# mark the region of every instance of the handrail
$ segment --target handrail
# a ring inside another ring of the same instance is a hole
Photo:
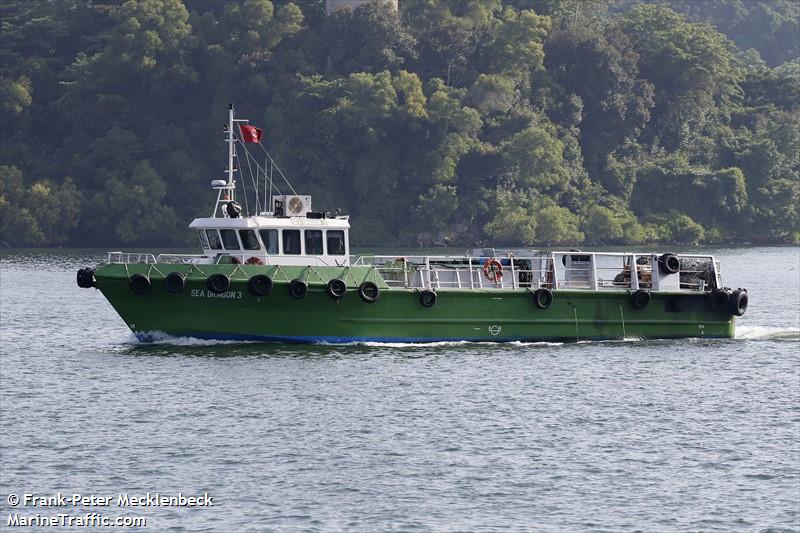
[[[149,253],[114,251],[116,252],[108,252],[107,259],[108,264],[125,264],[136,263],[153,264],[157,263],[156,258],[153,254]]]
[[[483,269],[488,257],[433,255],[364,255],[352,258],[351,266],[373,268],[389,287],[437,290],[460,289],[496,289],[513,290],[538,288],[580,290],[670,290],[705,292],[721,286],[718,263],[712,255],[692,254],[679,254],[679,271],[672,274],[663,272],[662,267],[657,265],[658,255],[622,252],[543,252],[537,255],[510,257],[497,257],[503,267],[503,274],[499,280],[488,278]],[[158,254],[127,252],[108,252],[108,262],[112,264],[142,263],[147,264],[165,263],[218,264],[227,263],[244,264],[252,257],[257,257],[262,265],[278,264],[270,255],[254,256],[247,252],[222,253],[214,257],[197,254]],[[315,262],[303,265],[309,267],[334,266],[316,258]]]
[[[396,287],[437,289],[489,288],[504,289],[539,288],[585,290],[663,290],[663,273],[658,269],[659,285],[654,285],[656,262],[659,255],[622,252],[553,252],[529,256],[499,257],[505,268],[505,277],[499,281],[486,280],[481,269],[489,257],[429,255],[409,256],[379,255],[365,255],[354,258],[353,265],[372,266],[380,272],[389,286]],[[719,275],[713,256],[698,254],[680,254],[681,266],[669,290],[706,291],[716,283],[708,277]],[[464,275],[468,277],[469,283],[465,283]],[[630,275],[633,269],[637,275]]]

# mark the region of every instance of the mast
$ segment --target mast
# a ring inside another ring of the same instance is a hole
[[[235,146],[234,119],[234,106],[230,102],[229,107],[228,136],[227,138],[228,146],[228,164],[227,168],[228,180],[227,184],[229,197],[231,201],[235,200],[234,169]]]
[[[234,159],[236,154],[235,149],[236,136],[233,128],[236,121],[234,119],[234,108],[232,102],[229,106],[229,116],[228,123],[224,126],[224,130],[227,136],[225,140],[228,144],[228,160],[227,167],[225,171],[227,175],[227,182],[224,180],[212,180],[212,189],[217,190],[217,199],[211,217],[216,218],[221,206],[222,208],[222,217],[228,216],[224,206],[229,202],[235,200]]]

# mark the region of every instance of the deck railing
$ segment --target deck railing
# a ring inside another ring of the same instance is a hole
[[[128,252],[121,252],[118,251],[114,252],[108,252],[107,262],[110,264],[127,264],[136,263],[153,264],[157,263],[156,257],[150,253]]]
[[[719,265],[712,256],[683,254],[679,256],[680,270],[668,279],[659,269],[656,254],[611,253],[605,252],[554,252],[522,257],[425,256],[364,255],[353,259],[350,265],[374,267],[390,287],[424,289],[517,289],[634,290],[657,290],[706,291],[720,286]],[[158,254],[131,252],[108,252],[108,263],[126,264],[133,263],[217,264],[230,263],[247,264],[253,256],[246,254],[220,254],[214,257],[197,254]],[[502,264],[502,276],[495,280],[485,274],[484,267],[492,258]],[[257,256],[261,264],[271,265],[270,256]],[[286,256],[276,256],[276,264],[288,265]],[[297,256],[296,265],[307,265],[307,257]],[[325,266],[327,262],[319,260],[312,266]],[[334,266],[342,266],[337,261]]]
[[[390,287],[401,287],[435,289],[477,289],[486,288],[503,289],[538,288],[591,290],[654,289],[653,277],[654,259],[653,254],[555,252],[556,253],[525,257],[486,258],[462,256],[388,256],[374,255],[360,256],[354,260],[353,265],[371,266],[377,269]],[[673,290],[702,291],[717,284],[718,266],[711,256],[680,255],[681,267]],[[503,277],[495,282],[484,275],[483,266],[490,259],[497,259],[503,263]],[[630,275],[634,270],[630,265],[635,265],[636,276]]]

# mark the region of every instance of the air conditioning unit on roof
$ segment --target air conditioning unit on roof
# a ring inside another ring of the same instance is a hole
[[[311,196],[305,195],[276,195],[273,198],[272,212],[277,216],[298,217],[305,217],[307,213],[311,211]]]

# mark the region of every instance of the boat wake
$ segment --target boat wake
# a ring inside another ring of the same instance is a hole
[[[363,341],[354,341],[341,343],[322,341],[307,343],[319,346],[344,347],[358,347],[393,348],[403,349],[408,348],[467,347],[476,346],[539,347],[556,347],[566,345],[608,343],[632,343],[643,342],[647,340],[637,337],[627,337],[623,339],[595,340],[582,339],[575,342],[532,341],[516,341],[498,342],[457,340],[449,341],[419,342]],[[175,336],[157,331],[153,332],[140,332],[136,334],[131,333],[125,344],[165,345],[185,347],[254,344],[267,341],[236,339],[208,339],[186,336]],[[800,329],[788,327],[770,326],[737,326],[736,339],[743,340],[800,340]]]
[[[243,344],[251,344],[256,341],[236,340],[204,339],[194,337],[178,336],[174,336],[161,332],[142,332],[137,335],[132,333],[126,343],[131,344],[165,345],[189,347],[194,346],[238,345]]]
[[[333,343],[322,341],[314,344],[328,346],[357,346],[370,347],[393,348],[421,348],[444,347],[467,346],[518,346],[522,347],[539,346],[560,346],[565,343],[559,342],[527,342],[519,341],[497,342],[486,342],[462,340],[458,341],[411,342],[390,342],[368,341],[356,341],[344,343]]]
[[[743,325],[737,325],[736,330],[736,338],[748,340],[800,340],[800,328],[775,326]]]
[[[390,348],[426,348],[464,346],[517,346],[522,347],[545,346],[562,346],[564,342],[547,342],[543,341],[533,342],[516,341],[498,342],[457,340],[452,341],[417,342],[363,341],[339,342],[319,341],[300,344],[322,346],[341,347],[352,346]],[[280,341],[266,341],[236,339],[232,340],[214,339],[206,339],[188,336],[176,336],[157,331],[131,333],[125,344],[143,345],[199,346],[233,345],[267,343]]]

